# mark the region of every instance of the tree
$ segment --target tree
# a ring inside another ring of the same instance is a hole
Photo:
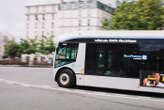
[[[42,53],[43,54],[48,54],[48,52],[46,48],[46,40],[47,38],[43,36],[39,43],[39,47],[38,52]]]
[[[53,37],[48,38],[46,37],[41,37],[43,38],[39,41],[36,39],[32,39],[28,40],[22,39],[21,40],[20,44],[16,43],[15,41],[11,41],[7,46],[6,44],[5,51],[5,56],[9,56],[9,57],[13,58],[17,56],[20,56],[22,54],[36,54],[34,53],[39,52],[43,54],[50,54],[55,51],[55,45],[53,39]]]
[[[43,54],[51,54],[54,50],[55,52],[55,43],[54,45],[53,37],[48,38],[44,36],[43,36],[41,40],[40,40],[38,52],[42,53]]]
[[[110,29],[110,19],[105,18],[105,19],[102,20],[102,29]]]
[[[164,8],[162,5],[162,1],[160,0],[137,0],[139,1],[128,2],[124,2],[118,7],[114,13],[114,15],[112,18],[111,23],[110,25],[111,29],[118,30],[116,29],[123,30],[121,29],[126,30],[158,30],[162,29],[164,22]]]
[[[13,58],[20,55],[19,52],[20,48],[19,44],[14,41],[12,41],[7,45],[5,47],[5,56],[7,56],[11,58]]]
[[[53,37],[50,37],[47,41],[47,49],[49,54],[50,54],[55,51],[56,46],[55,45],[54,40],[53,42]]]
[[[21,39],[20,48],[19,52],[21,53],[19,54],[32,54],[37,52],[38,42],[37,44],[36,40],[31,39],[29,40]]]

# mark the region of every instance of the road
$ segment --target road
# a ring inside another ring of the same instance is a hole
[[[148,96],[133,95],[131,94],[114,93],[109,91],[108,92],[100,91],[88,90],[79,88],[73,89],[67,89],[58,87],[56,83],[52,80],[52,69],[48,68],[40,68],[18,67],[6,67],[0,66],[0,110],[87,110],[124,110],[163,110],[164,108],[164,98],[160,98]]]

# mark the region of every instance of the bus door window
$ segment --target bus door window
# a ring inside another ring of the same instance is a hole
[[[93,75],[97,74],[96,73],[96,44],[87,44],[86,49],[86,53],[85,66],[85,70],[86,74]]]

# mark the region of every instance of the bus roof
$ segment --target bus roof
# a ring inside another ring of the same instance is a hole
[[[98,39],[111,38],[120,39],[118,38],[123,39],[164,39],[164,31],[120,31],[116,30],[118,31],[85,31],[75,32],[71,34],[67,34],[55,37],[54,39],[56,43],[72,40],[85,39]]]

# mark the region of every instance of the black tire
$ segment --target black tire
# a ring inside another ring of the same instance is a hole
[[[75,87],[76,83],[76,78],[74,74],[71,70],[67,69],[62,70],[59,74],[58,79],[57,77],[57,82],[60,87],[69,88]]]

